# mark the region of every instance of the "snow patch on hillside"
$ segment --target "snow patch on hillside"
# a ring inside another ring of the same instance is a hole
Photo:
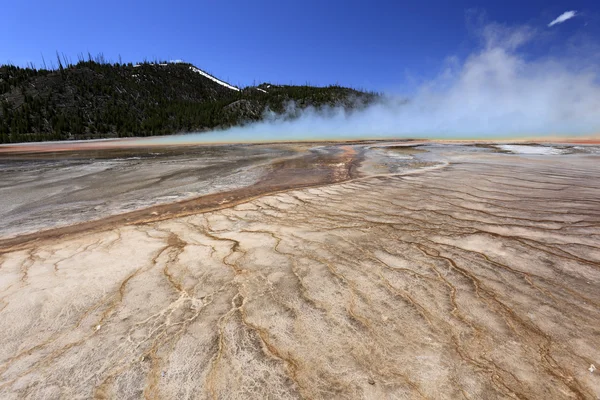
[[[232,90],[239,91],[240,91],[240,89],[226,83],[214,77],[195,67],[191,66],[190,65],[190,70],[191,70],[198,73],[207,78],[219,84]]]

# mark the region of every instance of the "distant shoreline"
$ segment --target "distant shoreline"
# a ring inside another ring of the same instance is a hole
[[[162,147],[211,146],[236,145],[302,144],[339,144],[344,143],[355,144],[389,142],[405,142],[412,145],[419,143],[493,144],[528,143],[543,143],[589,145],[600,145],[600,137],[534,137],[514,139],[509,138],[461,139],[436,139],[404,138],[340,139],[325,138],[321,140],[286,140],[276,141],[272,140],[264,141],[222,141],[218,142],[210,141],[205,142],[197,141],[180,141],[168,143],[171,136],[157,136],[152,138],[143,137],[125,138],[111,138],[83,140],[31,142],[0,144],[0,154],[45,153],[92,150]]]

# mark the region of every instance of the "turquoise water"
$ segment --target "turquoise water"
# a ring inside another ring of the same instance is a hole
[[[135,139],[137,145],[175,145],[198,144],[231,143],[253,143],[274,142],[307,141],[372,140],[391,140],[414,139],[449,140],[497,140],[502,141],[510,140],[539,139],[544,138],[549,140],[565,138],[564,134],[559,137],[534,135],[512,134],[492,136],[467,134],[463,135],[449,134],[427,135],[422,134],[408,135],[399,135],[347,133],[328,133],[319,132],[315,133],[291,132],[273,132],[269,130],[262,131],[258,129],[246,128],[233,128],[228,130],[190,133]],[[567,137],[576,139],[585,135],[568,135]]]

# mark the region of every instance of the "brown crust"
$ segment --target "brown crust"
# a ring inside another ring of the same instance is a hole
[[[173,203],[159,205],[85,222],[4,239],[0,239],[0,254],[26,247],[33,243],[37,243],[77,234],[84,232],[109,230],[117,226],[144,224],[232,207],[264,195],[277,193],[300,188],[315,187],[348,180],[358,176],[357,169],[361,162],[363,156],[356,152],[352,146],[341,146],[339,152],[335,154],[319,154],[309,153],[300,157],[294,157],[276,161],[272,165],[272,170],[261,180],[255,184],[244,188],[221,192]]]

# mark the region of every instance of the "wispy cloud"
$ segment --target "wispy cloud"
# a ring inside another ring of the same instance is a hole
[[[452,57],[450,62],[439,75],[425,82],[414,91],[403,96],[389,96],[361,111],[347,112],[341,108],[297,110],[290,106],[289,114],[282,116],[272,115],[264,121],[226,130],[181,137],[187,141],[217,141],[300,140],[342,138],[422,137],[427,138],[480,138],[586,135],[598,135],[600,131],[600,47],[584,48],[586,56],[576,61],[564,51],[533,59],[527,50],[544,38],[529,26],[508,26],[490,22],[475,32],[481,39],[481,44],[466,57]],[[564,46],[557,42],[558,49]]]
[[[571,11],[567,11],[563,13],[547,25],[549,26],[547,27],[551,27],[557,24],[563,23],[564,22],[576,16],[577,12],[578,11],[572,10]]]

